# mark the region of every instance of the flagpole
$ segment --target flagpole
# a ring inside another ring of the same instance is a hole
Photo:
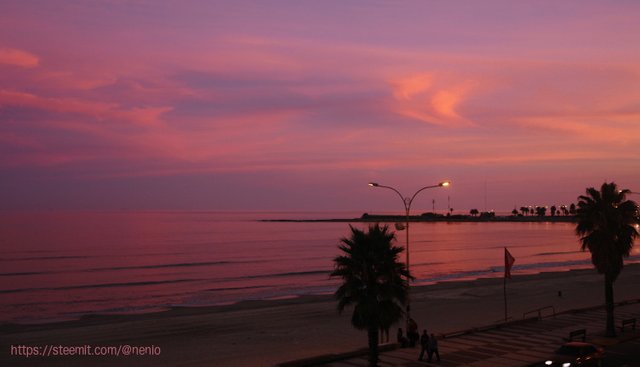
[[[506,323],[507,321],[507,300],[506,283],[506,279],[507,281],[506,275],[503,279],[503,283],[504,301],[504,317]]]
[[[504,258],[505,268],[503,284],[504,306],[504,311],[505,323],[508,319],[507,304],[507,293],[506,288],[507,278],[511,279],[511,268],[516,259],[510,254],[506,247],[504,249]]]

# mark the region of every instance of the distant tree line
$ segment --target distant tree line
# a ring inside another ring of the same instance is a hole
[[[556,216],[576,216],[576,205],[573,203],[568,206],[564,205],[559,206],[553,205],[549,207],[545,206],[523,206],[518,209],[514,208],[511,213],[514,216],[537,216],[542,217],[547,215],[547,210],[549,210],[549,215],[553,217]],[[480,218],[486,217],[495,217],[495,212],[480,212],[478,209],[474,208],[469,211],[469,214],[473,217],[479,216]]]

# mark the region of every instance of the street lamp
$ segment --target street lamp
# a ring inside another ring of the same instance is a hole
[[[451,186],[451,181],[444,181],[434,185],[426,186],[418,190],[410,197],[405,197],[396,189],[390,186],[381,185],[376,182],[370,182],[368,185],[372,187],[386,188],[394,191],[401,199],[405,208],[406,220],[406,242],[405,246],[406,248],[406,262],[407,272],[410,272],[410,263],[409,240],[409,221],[411,204],[417,195],[424,190],[432,188]],[[408,333],[408,329],[410,317],[410,297],[408,291],[407,298],[406,315],[407,331]],[[407,285],[410,286],[410,277],[407,280]]]

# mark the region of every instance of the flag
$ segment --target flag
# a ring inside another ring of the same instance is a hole
[[[511,269],[515,261],[515,259],[509,252],[505,246],[505,278],[511,278]]]

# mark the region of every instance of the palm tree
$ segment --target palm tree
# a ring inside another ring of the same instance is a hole
[[[399,320],[403,314],[403,307],[407,300],[408,294],[408,281],[411,277],[404,264],[397,259],[404,249],[393,244],[395,240],[395,234],[389,231],[387,226],[380,227],[378,223],[370,226],[366,232],[350,226],[351,234],[348,238],[342,238],[339,247],[343,254],[334,258],[334,270],[331,274],[332,277],[341,277],[343,282],[335,293],[335,297],[338,301],[338,309],[341,313],[347,306],[354,305],[351,322],[354,327],[368,332],[369,360],[370,366],[377,366],[378,358],[378,329],[386,329]]]
[[[523,216],[528,214],[529,212],[529,208],[525,206],[521,207],[520,208],[521,213],[522,211]]]
[[[616,184],[604,182],[599,191],[593,188],[588,188],[585,195],[579,197],[576,214],[577,219],[576,232],[580,239],[583,252],[586,248],[591,252],[592,262],[599,273],[604,274],[605,280],[606,326],[606,332],[608,336],[615,336],[613,284],[623,268],[623,258],[629,256],[634,240],[639,235],[635,226],[640,223],[638,216],[637,205],[634,201],[625,199],[630,190],[618,190]]]

